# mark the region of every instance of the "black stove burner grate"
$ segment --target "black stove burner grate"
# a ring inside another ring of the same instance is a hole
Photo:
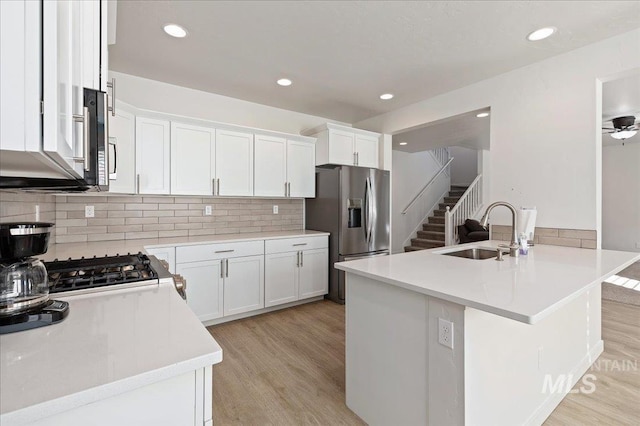
[[[158,275],[150,265],[150,261],[147,255],[140,253],[134,254],[88,258],[74,259],[63,261],[56,260],[51,262],[45,262],[49,281],[49,293],[55,293],[129,283],[157,279]]]

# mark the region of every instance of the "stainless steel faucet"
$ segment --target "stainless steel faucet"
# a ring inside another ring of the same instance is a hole
[[[480,221],[480,223],[483,227],[487,228],[489,216],[490,212],[497,206],[502,206],[506,207],[511,211],[512,215],[512,236],[511,241],[509,247],[509,252],[510,256],[514,257],[518,257],[519,253],[519,246],[517,234],[517,212],[513,205],[506,202],[499,202],[495,202],[488,206],[485,212]]]

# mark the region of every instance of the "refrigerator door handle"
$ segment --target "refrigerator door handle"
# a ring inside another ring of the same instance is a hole
[[[368,207],[367,211],[369,215],[369,217],[367,221],[369,225],[369,236],[368,240],[370,245],[375,227],[375,214],[374,210],[376,207],[377,200],[375,198],[372,181],[369,178],[369,200]]]
[[[367,244],[370,245],[371,241],[371,237],[373,225],[371,205],[373,201],[372,196],[371,180],[367,177],[365,184],[365,236]]]

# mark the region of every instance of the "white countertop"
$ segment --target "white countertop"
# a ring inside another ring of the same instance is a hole
[[[503,241],[485,241],[461,245],[337,263],[336,267],[347,272],[367,277],[393,285],[526,323],[533,324],[594,286],[600,285],[603,280],[640,259],[640,253],[585,249],[540,245],[530,248],[528,255],[515,258],[505,255],[503,263],[494,259],[474,260],[438,254],[473,247],[496,248]]]
[[[64,297],[60,295],[55,298],[68,301],[70,305],[68,317],[58,324],[0,336],[0,424],[22,424],[117,394],[221,362],[222,349],[175,291],[172,280],[162,279],[160,284],[114,291]]]
[[[51,261],[55,259],[61,259],[110,255],[142,252],[146,248],[168,247],[173,246],[199,245],[211,243],[248,241],[257,240],[267,240],[299,237],[322,236],[328,236],[330,233],[307,230],[300,230],[298,231],[280,231],[256,233],[231,234],[219,235],[163,238],[91,242],[55,244],[49,246],[47,253],[37,257],[45,261]]]

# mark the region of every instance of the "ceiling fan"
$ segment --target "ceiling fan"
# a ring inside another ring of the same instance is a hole
[[[611,120],[613,128],[602,127],[603,133],[607,133],[611,135],[612,138],[619,140],[624,140],[634,136],[640,129],[638,125],[635,122],[635,116],[621,116],[623,117],[618,117]]]

